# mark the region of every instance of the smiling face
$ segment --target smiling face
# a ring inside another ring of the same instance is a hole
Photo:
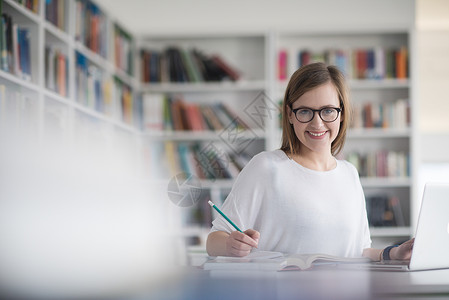
[[[289,122],[293,125],[294,131],[302,146],[300,149],[300,154],[307,155],[307,153],[314,152],[318,154],[331,154],[331,145],[337,136],[340,128],[340,114],[334,122],[325,122],[319,117],[319,112],[315,112],[313,119],[307,123],[302,123],[298,121],[292,111],[289,109]],[[292,109],[303,108],[308,108],[316,110],[326,107],[340,108],[340,102],[335,86],[330,82],[325,83],[316,88],[305,93],[292,104]]]

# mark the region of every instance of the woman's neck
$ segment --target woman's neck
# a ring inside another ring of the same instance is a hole
[[[293,155],[291,154],[288,155],[290,158],[304,167],[312,170],[321,171],[328,171],[334,169],[336,166],[336,161],[334,157],[333,157],[331,153],[317,153],[313,152],[301,153],[301,152]]]

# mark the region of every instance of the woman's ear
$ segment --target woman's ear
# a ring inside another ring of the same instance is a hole
[[[340,118],[340,123],[341,123],[345,120],[344,107],[343,103],[341,101],[340,105],[341,109]]]
[[[287,108],[287,116],[290,124],[293,124],[293,116],[291,108],[287,105],[286,110]]]

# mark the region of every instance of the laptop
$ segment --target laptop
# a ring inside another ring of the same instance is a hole
[[[368,265],[370,270],[395,271],[413,271],[449,268],[449,183],[427,183],[425,186],[416,231],[414,244],[410,261],[394,261],[374,262]]]

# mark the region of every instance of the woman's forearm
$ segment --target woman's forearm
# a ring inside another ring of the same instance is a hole
[[[363,250],[362,256],[369,258],[373,261],[379,261],[381,260],[380,257],[382,250],[382,249],[367,248]]]

